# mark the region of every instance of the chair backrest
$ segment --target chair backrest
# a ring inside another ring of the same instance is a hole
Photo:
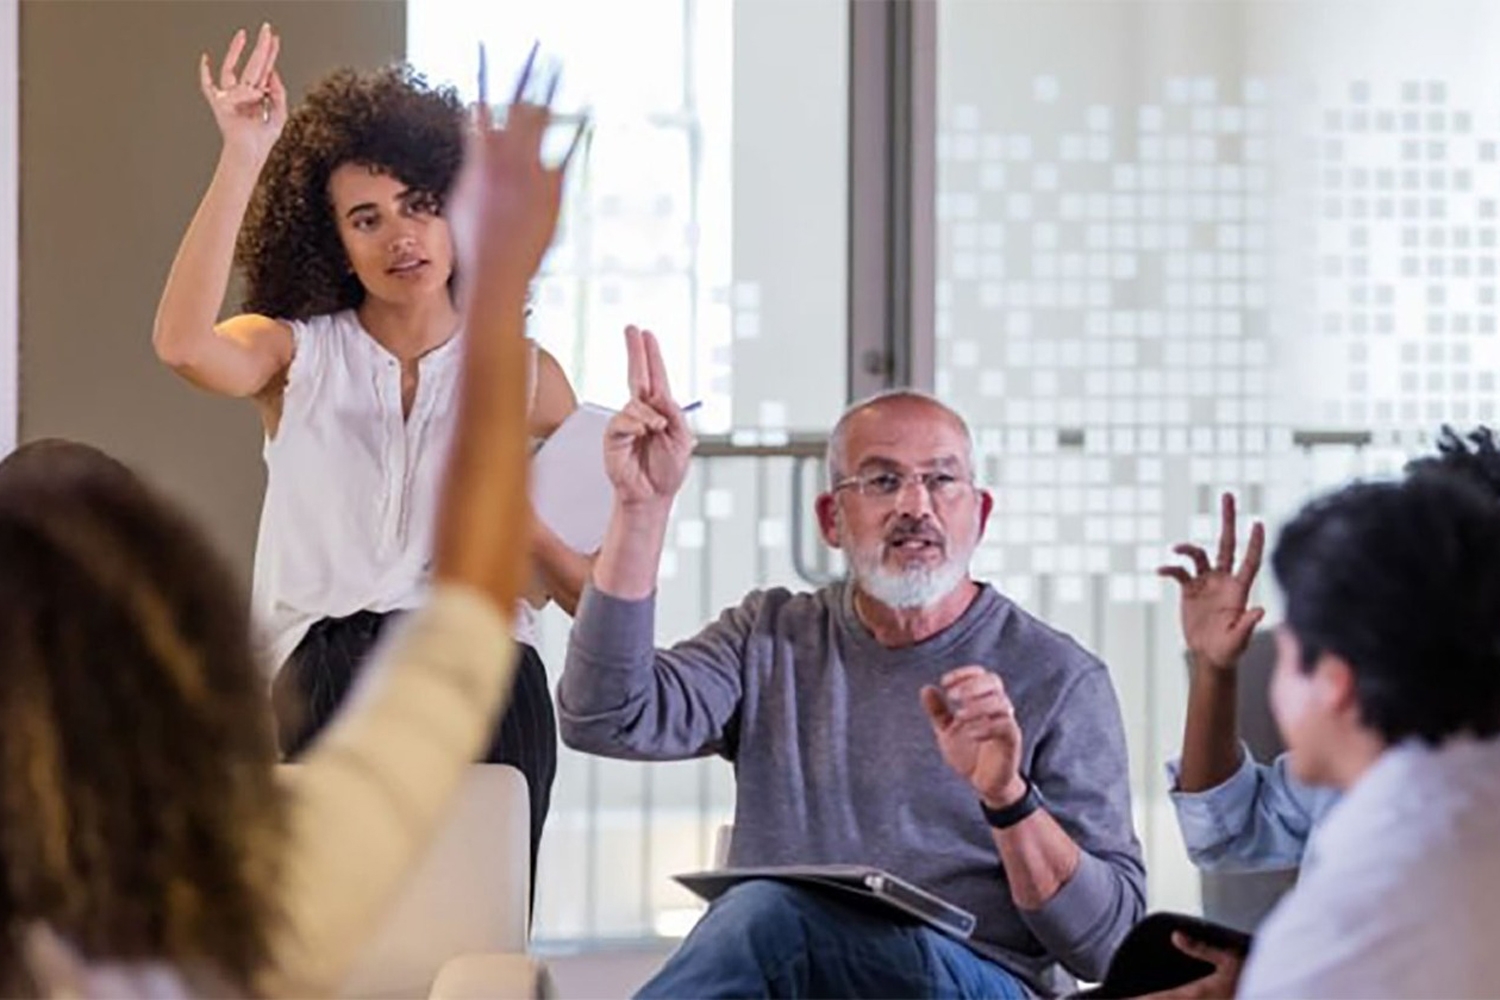
[[[733,834],[733,823],[724,823],[719,826],[716,832],[713,856],[715,869],[728,867]]]
[[[440,967],[456,955],[473,952],[525,952],[528,941],[530,857],[529,802],[525,777],[514,767],[496,764],[474,764],[460,786],[442,830],[413,869],[378,930],[364,948],[339,992],[342,997],[426,997]]]
[[[1206,919],[1252,933],[1281,897],[1296,882],[1296,870],[1243,873],[1202,873],[1200,877],[1204,915]],[[1269,631],[1257,631],[1240,662],[1237,681],[1237,722],[1240,735],[1258,761],[1267,763],[1285,749],[1269,707],[1268,688],[1276,657],[1274,634]]]

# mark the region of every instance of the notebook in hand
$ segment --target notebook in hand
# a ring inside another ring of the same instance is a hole
[[[1206,977],[1215,971],[1213,966],[1181,951],[1171,940],[1174,931],[1205,944],[1237,953],[1242,957],[1248,954],[1252,938],[1242,931],[1181,914],[1160,912],[1149,915],[1132,928],[1111,959],[1104,981],[1097,986],[1074,995],[1079,1000],[1104,1000],[1108,998],[1132,998],[1176,988]]]
[[[761,879],[779,880],[818,889],[830,890],[886,908],[900,915],[919,920],[952,937],[967,939],[973,932],[975,921],[973,914],[883,870],[859,865],[811,865],[728,868],[677,875],[676,880],[702,898],[710,902],[732,887],[746,881]]]

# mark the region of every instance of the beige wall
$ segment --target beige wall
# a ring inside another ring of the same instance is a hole
[[[211,174],[218,148],[218,132],[197,88],[197,57],[205,49],[218,55],[235,28],[269,19],[283,32],[282,72],[294,101],[320,74],[337,65],[373,66],[399,58],[405,47],[404,0],[299,0],[253,3],[236,0],[22,0],[20,27],[20,440],[58,435],[90,442],[133,464],[194,510],[248,579],[263,483],[258,422],[249,403],[206,396],[158,365],[149,345],[154,306],[179,239]]]

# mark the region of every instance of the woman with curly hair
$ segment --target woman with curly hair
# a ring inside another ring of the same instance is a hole
[[[479,275],[452,388],[457,399],[452,445],[435,475],[432,583],[417,606],[384,636],[340,718],[295,767],[278,769],[263,672],[252,647],[250,612],[227,567],[194,523],[122,465],[87,445],[32,442],[0,464],[0,996],[109,997],[332,996],[446,814],[445,807],[504,707],[518,664],[510,622],[529,576],[526,394],[531,350],[524,336],[525,290],[555,231],[562,177],[539,158],[547,108],[523,103],[479,141]]]
[[[454,291],[456,250],[443,205],[461,164],[467,114],[452,89],[434,89],[404,66],[366,74],[340,69],[315,86],[291,116],[276,64],[280,38],[265,24],[242,67],[246,32],[235,34],[215,82],[205,53],[200,67],[201,85],[224,140],[214,177],[182,241],[159,305],[152,342],[160,359],[200,388],[254,401],[264,425],[268,477],[255,560],[253,604],[276,677],[275,696],[282,752],[297,757],[333,714],[364,657],[393,616],[418,605],[428,581],[438,477],[456,416],[455,389],[463,336]],[[539,583],[517,609],[516,629],[522,655],[514,707],[499,726],[485,759],[520,767],[530,786],[533,869],[556,768],[556,727],[545,669],[534,648],[534,607],[549,596],[571,614],[587,571],[587,561],[538,524],[531,549]],[[577,405],[556,359],[533,345],[528,410],[532,441],[549,435]],[[245,272],[245,311],[216,323],[234,262]]]

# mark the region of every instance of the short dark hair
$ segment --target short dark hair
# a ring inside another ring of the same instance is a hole
[[[1355,483],[1308,503],[1282,531],[1271,563],[1286,600],[1286,623],[1301,644],[1306,671],[1324,651],[1336,654],[1351,664],[1362,721],[1390,744],[1415,736],[1433,744],[1463,732],[1486,737],[1500,732],[1500,514],[1494,499],[1472,477],[1431,466],[1398,482]]]
[[[246,278],[245,311],[293,321],[358,307],[366,292],[349,267],[330,203],[328,186],[331,173],[348,162],[389,174],[413,190],[431,195],[440,205],[454,183],[463,158],[464,109],[455,89],[432,86],[409,66],[396,65],[363,75],[347,68],[333,72],[312,89],[290,117],[263,170],[238,239],[235,258]]]
[[[1500,449],[1490,428],[1480,425],[1462,434],[1445,424],[1440,430],[1436,444],[1436,454],[1415,459],[1406,466],[1408,474],[1418,474],[1428,471],[1450,472],[1468,478],[1495,498],[1500,500]]]
[[[0,817],[0,994],[26,989],[27,975],[18,948],[24,927],[46,924],[93,960],[163,960],[186,970],[208,969],[250,993],[271,957],[270,940],[278,929],[284,806],[275,782],[275,755],[265,676],[252,654],[248,604],[227,567],[198,529],[125,466],[92,447],[58,440],[24,445],[0,463]]]

